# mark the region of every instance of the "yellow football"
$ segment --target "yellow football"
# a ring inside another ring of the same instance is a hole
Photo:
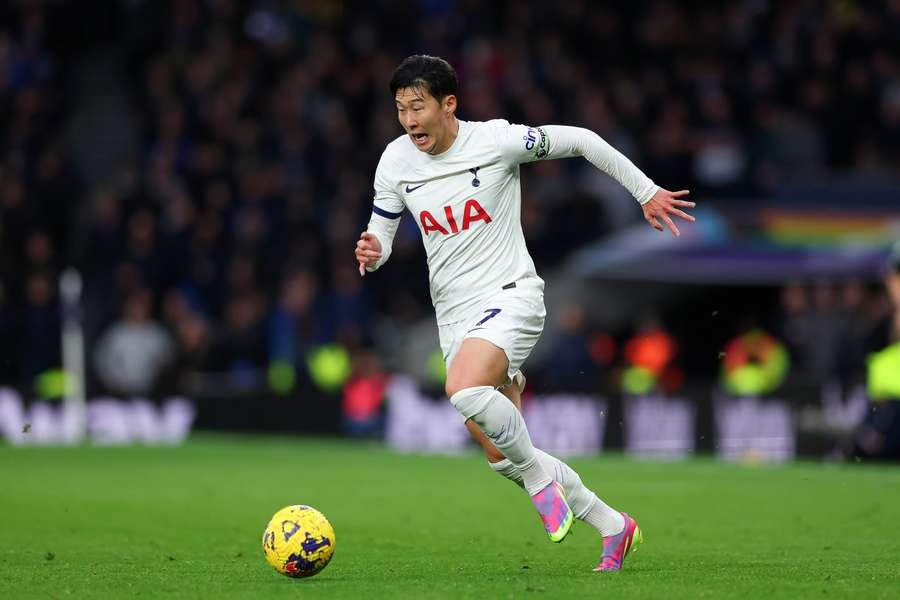
[[[314,508],[304,505],[293,505],[281,509],[272,517],[264,531],[262,542],[264,554],[267,561],[278,572],[290,577],[308,577],[316,574],[326,567],[333,555],[335,546],[335,534],[332,526],[323,514]]]

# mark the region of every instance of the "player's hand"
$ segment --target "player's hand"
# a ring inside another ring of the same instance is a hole
[[[679,199],[691,193],[687,190],[673,192],[660,188],[642,207],[644,218],[652,227],[663,232],[662,220],[675,236],[680,236],[679,230],[669,215],[670,213],[686,221],[694,222],[695,218],[676,207],[694,208],[696,203]]]
[[[361,276],[364,276],[367,266],[374,266],[381,257],[382,246],[380,242],[376,236],[368,232],[362,232],[356,246],[355,253],[356,258],[359,264],[359,271]]]

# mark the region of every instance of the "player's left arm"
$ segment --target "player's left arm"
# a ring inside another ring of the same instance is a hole
[[[689,194],[688,190],[673,192],[658,186],[627,158],[594,132],[584,128],[558,125],[546,125],[539,127],[529,127],[521,125],[509,125],[500,137],[501,153],[506,160],[516,164],[540,160],[581,156],[612,177],[627,189],[641,205],[645,220],[657,230],[663,230],[662,222],[677,236],[681,234],[670,215],[689,221],[695,221],[694,217],[682,211],[680,207],[692,208],[696,203],[680,199]]]

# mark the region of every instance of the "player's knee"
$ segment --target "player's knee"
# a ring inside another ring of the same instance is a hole
[[[490,342],[477,338],[465,339],[461,348],[449,367],[445,384],[445,391],[449,398],[467,388],[486,386],[496,387],[503,384],[506,378],[508,360],[504,351]]]
[[[467,387],[460,377],[454,377],[452,372],[448,374],[445,384],[445,392],[448,398],[452,398],[456,393]]]
[[[481,385],[474,382],[471,377],[466,375],[462,369],[455,369],[451,368],[448,373],[445,383],[445,392],[450,399],[459,392],[469,388]]]
[[[494,388],[502,382],[502,376],[489,372],[482,372],[476,369],[451,368],[447,374],[445,385],[445,392],[449,399],[459,392],[471,388],[489,386]]]

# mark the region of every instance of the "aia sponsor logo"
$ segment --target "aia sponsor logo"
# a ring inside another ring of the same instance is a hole
[[[458,221],[451,205],[443,206],[443,218],[439,220],[427,210],[420,212],[419,219],[424,235],[429,235],[431,231],[444,235],[455,234],[469,229],[475,222],[482,221],[488,224],[493,220],[476,199],[473,198],[465,201],[461,217]]]

